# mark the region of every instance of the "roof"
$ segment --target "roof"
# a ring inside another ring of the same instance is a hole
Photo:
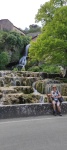
[[[40,33],[41,32],[35,32],[33,33],[28,33],[27,35],[31,37],[32,37],[32,39],[36,38]]]
[[[3,29],[5,28],[6,30],[8,27],[9,22],[12,28],[11,27],[11,31],[13,27],[14,28],[18,30],[16,31],[20,31],[18,32],[24,35],[25,35],[21,29],[13,25],[13,24],[10,20],[6,19],[1,19],[0,22],[1,26],[3,26],[2,30]],[[9,28],[8,31],[10,31]],[[7,26],[6,27],[6,25],[7,25]]]

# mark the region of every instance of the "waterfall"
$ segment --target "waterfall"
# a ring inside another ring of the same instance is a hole
[[[30,44],[28,44],[25,49],[25,53],[24,56],[27,56],[28,54],[28,50],[30,46]]]
[[[19,61],[19,65],[17,65],[21,67],[24,68],[27,62],[28,50],[30,46],[30,44],[28,44],[25,49],[25,51],[24,55]]]
[[[24,68],[26,64],[26,56],[23,56],[19,61],[19,66],[23,67]]]
[[[46,96],[40,93],[36,90],[35,85],[36,82],[34,82],[32,86],[33,88],[34,94],[36,95],[40,95],[39,103],[44,103],[45,97]]]

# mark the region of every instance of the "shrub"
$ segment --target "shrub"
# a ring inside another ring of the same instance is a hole
[[[0,55],[0,69],[5,69],[6,65],[10,62],[10,57],[8,53],[9,52],[1,52]]]

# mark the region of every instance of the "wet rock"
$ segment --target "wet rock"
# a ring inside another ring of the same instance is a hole
[[[2,93],[0,91],[0,98],[2,98]]]
[[[21,86],[21,82],[18,80],[16,80],[16,86]]]
[[[36,95],[30,94],[22,94],[24,93],[20,94],[19,93],[17,94],[10,94],[6,95],[6,96],[3,102],[5,106],[6,105],[17,104],[24,104],[27,103],[25,104],[30,103],[35,103],[39,102],[40,96],[38,95],[34,96]]]
[[[67,84],[62,84],[61,88],[61,92],[63,96],[67,96]]]
[[[3,104],[8,105],[17,104],[36,103],[40,102],[41,99],[41,102],[43,97],[42,94],[44,95],[50,92],[53,84],[56,84],[59,89],[60,90],[62,95],[67,96],[67,83],[60,82],[60,77],[57,75],[59,74],[55,74],[55,76],[54,75],[54,74],[51,74],[50,75],[46,73],[33,72],[25,71],[0,71],[0,98],[2,102],[3,100]],[[47,99],[43,99],[44,101],[46,100],[47,102]],[[54,80],[53,77],[54,77],[56,77]],[[50,77],[51,79],[47,78]],[[59,79],[57,80],[58,77]],[[65,98],[66,100],[66,97]]]
[[[1,80],[0,82],[0,86],[3,87],[4,85],[4,80]]]

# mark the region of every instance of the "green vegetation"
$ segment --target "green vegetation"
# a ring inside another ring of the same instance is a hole
[[[5,67],[10,61],[10,57],[8,53],[9,52],[1,52],[0,57],[0,69],[5,69]]]
[[[67,68],[67,0],[50,0],[41,6],[39,10],[38,8],[38,12],[35,17],[35,21],[37,22],[41,21],[43,26],[42,25],[42,29],[37,25],[32,24],[32,25],[29,26],[29,29],[27,28],[23,31],[27,34],[33,32],[41,31],[41,34],[40,34],[35,42],[31,42],[28,55],[28,62],[25,68],[26,70],[35,71],[40,71],[56,73],[60,72],[59,65],[64,67]],[[31,39],[27,36],[23,36],[15,32],[10,32],[0,31],[0,69],[6,69],[6,67],[9,63],[18,62],[21,57],[23,56],[26,45],[29,44]]]
[[[38,12],[35,17],[35,21],[37,22],[42,21],[40,22],[44,25],[52,21],[53,18],[56,10],[57,10],[57,8],[61,7],[65,5],[66,5],[67,1],[67,0],[51,0],[45,3],[46,4],[41,5],[40,9],[38,9]]]
[[[40,72],[38,71],[42,72],[53,73],[60,73],[60,71],[59,67],[55,65],[43,64],[39,66],[33,66],[28,69],[28,71]]]
[[[46,70],[48,72],[52,70],[52,72],[57,71],[58,71],[58,67],[57,69],[53,67],[53,65],[57,65],[65,66],[66,68],[67,64],[67,6],[63,4],[66,4],[67,0],[50,0],[50,1],[41,6],[42,7],[38,10],[38,14],[36,16],[37,21],[43,21],[43,25],[42,32],[38,37],[36,41],[37,42],[31,42],[31,47],[30,45],[29,53],[30,65],[34,62],[35,66],[38,66],[39,66],[39,62],[41,62],[41,64],[40,66],[42,69],[44,71]],[[33,71],[34,70],[34,66],[32,67],[31,65]],[[47,68],[45,68],[45,66],[47,63]],[[36,62],[38,62],[38,64],[36,65]],[[48,64],[49,64],[50,67],[49,69]],[[51,68],[54,68],[54,70],[52,69]],[[30,69],[31,71],[31,68],[28,69]],[[36,67],[37,68],[38,71],[38,68]],[[39,70],[41,70],[40,68]],[[51,66],[52,64],[52,67]]]
[[[26,34],[37,32],[41,32],[41,27],[35,24],[33,24],[28,27],[30,28],[26,28],[23,30],[22,31]]]
[[[19,61],[19,60],[22,56],[22,55],[24,52],[24,50],[26,46],[30,41],[30,40],[27,36],[23,36],[20,34],[16,32],[10,32],[4,31],[0,31],[0,69],[6,69],[6,65],[8,65],[10,63]]]

